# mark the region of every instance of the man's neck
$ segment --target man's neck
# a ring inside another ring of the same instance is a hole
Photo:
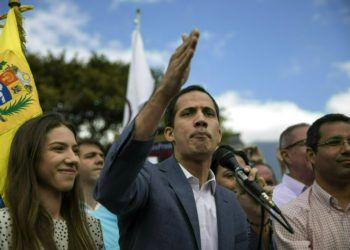
[[[178,162],[190,173],[194,176],[199,179],[199,183],[201,187],[208,179],[211,160],[192,160],[178,159]]]
[[[318,178],[316,180],[319,186],[332,196],[336,198],[338,202],[338,205],[345,210],[345,209],[348,205],[350,202],[350,183],[329,183],[323,180]]]
[[[94,199],[92,194],[93,194],[94,185],[84,183],[84,185],[82,182],[82,188],[84,196],[84,200],[87,205],[93,209],[95,209],[96,205],[97,205],[97,201]]]
[[[302,183],[307,186],[309,186],[314,182],[310,179],[312,178],[305,178],[304,174],[300,174],[296,171],[294,171],[290,169],[290,173],[288,175],[292,178]]]

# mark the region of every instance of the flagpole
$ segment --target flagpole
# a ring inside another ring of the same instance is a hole
[[[25,42],[26,44],[25,33],[22,22],[22,17],[21,13],[26,12],[24,11],[32,10],[33,8],[33,6],[27,5],[21,5],[20,0],[9,0],[8,5],[9,7],[14,9],[16,17],[17,25],[17,26],[19,33],[21,44],[21,48],[22,46],[23,53],[26,51]],[[0,20],[4,19],[7,17],[7,13],[0,15]],[[2,24],[1,26],[0,24],[0,28],[3,28]]]
[[[8,4],[10,8],[14,7],[17,6],[15,7],[20,7],[21,5],[20,1],[18,0],[9,0],[9,3]]]
[[[140,33],[141,19],[141,12],[139,8],[136,11],[135,20],[134,18],[135,32],[136,30],[139,34]],[[125,124],[125,119],[124,117],[123,126],[124,126],[128,123],[129,123],[132,117],[133,112],[131,103],[130,102],[127,97],[125,98],[126,104],[125,104],[128,108],[128,118],[126,123]]]
[[[26,11],[34,9],[33,8],[33,6],[29,5],[22,5],[19,0],[9,0],[9,3],[8,4],[10,8],[16,7],[20,8],[19,9],[22,13]],[[3,13],[5,14],[0,15],[0,20],[6,19],[7,15],[7,13]],[[0,26],[1,27],[3,27],[3,25]]]
[[[135,27],[135,31],[136,29],[139,33],[140,32],[141,20],[141,13],[140,9],[137,9],[136,11],[136,15],[134,21]]]

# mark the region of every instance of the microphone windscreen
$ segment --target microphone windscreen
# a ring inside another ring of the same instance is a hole
[[[220,145],[216,150],[214,153],[212,161],[216,163],[214,164],[225,166],[227,166],[227,160],[228,160],[232,157],[234,157],[234,153],[233,152],[235,151],[234,148],[228,145]]]

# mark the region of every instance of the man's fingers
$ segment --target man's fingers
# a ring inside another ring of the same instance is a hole
[[[183,34],[182,35],[182,41],[185,42],[189,37],[189,35],[185,33]]]
[[[178,64],[177,67],[180,72],[185,72],[189,66],[192,58],[194,54],[194,50],[190,49],[178,60]]]
[[[193,30],[190,35],[185,34],[182,34],[182,38],[183,42],[176,50],[174,54],[174,58],[179,57],[190,47],[194,50],[196,46],[199,36],[199,31],[197,30]]]
[[[184,49],[185,51],[188,46],[189,46],[191,41],[190,40],[189,36],[186,34],[182,34],[182,42],[177,48],[175,51],[174,55],[178,55],[182,53],[183,53]]]
[[[198,41],[198,36],[196,36],[192,35],[193,31],[188,39],[190,42],[186,48],[186,49],[181,55],[180,53],[178,59],[177,57],[178,66],[177,66],[179,71],[183,72],[187,70],[190,64],[192,58],[194,54],[195,49]]]
[[[177,47],[176,51],[175,49],[174,57],[177,57],[183,53],[184,53],[184,52],[191,44],[193,37],[192,33],[189,35],[188,36],[185,32],[183,35],[182,33],[182,41],[183,41],[181,45]]]
[[[194,53],[196,47],[197,41],[198,40],[191,40],[189,44],[185,48],[182,52],[177,54],[177,59],[179,64],[181,64],[185,63],[191,59]]]
[[[267,194],[271,197],[272,197],[273,191],[273,187],[268,185],[264,186],[263,188],[266,193]]]
[[[176,84],[179,88],[186,81],[189,75],[190,65],[191,60],[194,54],[197,43],[199,36],[199,30],[193,30],[190,35],[184,34],[182,36],[183,43],[178,47],[171,57],[168,66],[166,73],[163,79],[168,79],[164,82],[169,82],[169,84]]]
[[[198,39],[200,35],[200,31],[196,28],[194,28],[191,32],[191,34],[189,35],[196,37],[198,38],[196,39]]]
[[[257,170],[256,168],[252,168],[248,166],[244,166],[243,168],[244,172],[248,175],[248,180],[250,181],[254,181],[256,179],[257,175]]]
[[[263,187],[267,185],[264,179],[263,178],[258,176],[257,179],[257,183],[262,187]]]

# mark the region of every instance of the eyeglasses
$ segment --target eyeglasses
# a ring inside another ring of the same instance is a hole
[[[346,142],[349,147],[350,145],[350,138],[334,137],[333,137],[321,143],[318,143],[317,146],[321,147],[325,146],[332,147],[340,147],[345,145]]]
[[[289,145],[283,148],[284,149],[288,149],[298,146],[305,146],[306,144],[306,139],[301,139],[303,140],[296,141],[296,142]]]

